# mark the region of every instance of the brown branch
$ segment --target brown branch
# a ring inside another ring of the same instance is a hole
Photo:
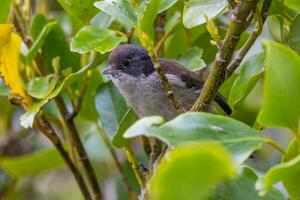
[[[263,25],[268,15],[268,12],[271,5],[272,0],[265,0],[263,4],[262,10],[261,12],[256,14],[257,16],[257,23],[255,28],[238,54],[234,59],[229,65],[227,68],[227,72],[226,76],[227,78],[231,76],[233,73],[238,67],[245,56],[251,48],[260,34],[261,34],[263,27]]]
[[[69,113],[63,100],[61,96],[57,96],[55,100],[66,124],[68,129],[69,129],[72,137],[73,142],[79,156],[79,160],[81,163],[91,187],[93,192],[93,199],[101,199],[104,197],[103,196],[99,187],[96,175],[86,152],[79,136],[79,134],[74,123],[74,119]]]
[[[231,8],[234,8],[236,5],[237,4],[235,0],[227,0],[227,1]]]
[[[54,129],[50,123],[45,117],[39,116],[35,119],[34,123],[37,129],[50,140],[55,147],[57,149],[72,173],[83,195],[86,200],[90,200],[92,199],[89,192],[87,187],[80,172],[79,171],[71,160],[68,154],[64,148],[60,139]]]
[[[223,41],[219,51],[216,56],[215,60],[200,95],[193,106],[191,111],[206,111],[210,103],[213,99],[219,87],[224,80],[226,72],[226,68],[228,64],[231,59],[233,54],[241,35],[245,29],[245,23],[252,11],[256,9],[256,6],[259,0],[245,0],[240,3],[236,5],[233,11],[232,16],[227,33]]]

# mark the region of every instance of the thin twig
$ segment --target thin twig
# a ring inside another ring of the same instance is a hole
[[[285,158],[289,159],[289,156],[287,152],[277,143],[273,140],[272,139],[268,139],[267,142],[267,144],[271,145],[271,146],[281,153]]]
[[[126,189],[132,200],[137,200],[137,195],[132,188],[127,176],[120,162],[117,157],[116,153],[107,136],[103,131],[103,130],[96,121],[96,126],[99,133],[110,152],[111,154],[118,171],[121,177],[123,183]]]
[[[236,5],[237,4],[235,0],[227,0],[227,1],[231,8],[234,8]]]
[[[233,54],[241,35],[245,29],[244,23],[250,15],[251,11],[255,9],[258,2],[258,0],[246,0],[236,5],[235,9],[233,11],[232,16],[227,33],[223,41],[219,51],[216,56],[215,60],[200,95],[193,106],[191,111],[206,111],[210,103],[213,99],[218,89],[221,84],[225,79],[226,72],[226,68],[228,64],[231,59]]]
[[[44,117],[37,116],[34,122],[36,124],[35,125],[39,131],[45,135],[52,143],[59,152],[62,157],[73,175],[78,184],[79,187],[83,195],[86,200],[90,200],[92,199],[90,195],[87,187],[80,172],[79,171],[71,160],[68,154],[64,148],[60,139],[52,126],[48,120]]]
[[[258,37],[261,33],[263,28],[263,25],[268,15],[268,12],[271,5],[272,0],[265,0],[263,4],[262,10],[259,14],[258,11],[258,9],[256,10],[257,22],[256,26],[254,30],[249,37],[240,51],[227,68],[227,72],[226,76],[227,78],[231,76],[233,73],[238,67],[243,59],[255,42]]]
[[[142,175],[140,171],[141,171],[137,161],[136,160],[132,151],[129,146],[125,150],[126,155],[130,165],[131,165],[132,168],[136,178],[138,182],[141,189],[141,190],[145,189],[145,187],[146,185]]]

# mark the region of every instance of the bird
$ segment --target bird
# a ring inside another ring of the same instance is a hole
[[[163,89],[162,84],[152,62],[148,52],[146,49],[138,45],[128,44],[122,44],[113,49],[108,58],[108,65],[103,74],[110,76],[113,83],[118,89],[120,93],[124,98],[127,103],[133,110],[139,118],[148,116],[157,115],[164,117],[165,120],[170,120],[176,117],[178,113],[175,108],[170,102],[166,93]],[[163,58],[158,58],[158,61],[163,70],[173,92],[177,99],[186,110],[190,110],[190,109],[198,97],[204,85],[204,81],[194,72],[190,71],[176,61]],[[214,101],[224,110],[226,114],[230,115],[232,111],[225,98],[218,92],[215,96]]]

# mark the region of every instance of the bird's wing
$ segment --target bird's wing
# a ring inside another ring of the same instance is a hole
[[[192,89],[197,93],[199,93],[203,87],[204,83],[205,82],[193,72],[190,71],[180,64],[175,61],[162,58],[158,59],[167,77],[171,75],[176,75],[176,78],[180,73],[180,77],[181,82],[172,81],[172,79],[168,78],[170,80],[170,84],[176,84],[177,87],[182,88],[187,88],[185,87]],[[224,96],[217,92],[217,93],[214,100],[218,103],[218,104],[227,114],[231,114],[232,111],[226,100]]]

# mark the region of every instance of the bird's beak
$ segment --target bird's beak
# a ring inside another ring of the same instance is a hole
[[[106,68],[103,72],[104,75],[112,75],[118,73],[122,72],[121,71],[121,70],[116,69],[109,65],[107,68],[107,70]]]

